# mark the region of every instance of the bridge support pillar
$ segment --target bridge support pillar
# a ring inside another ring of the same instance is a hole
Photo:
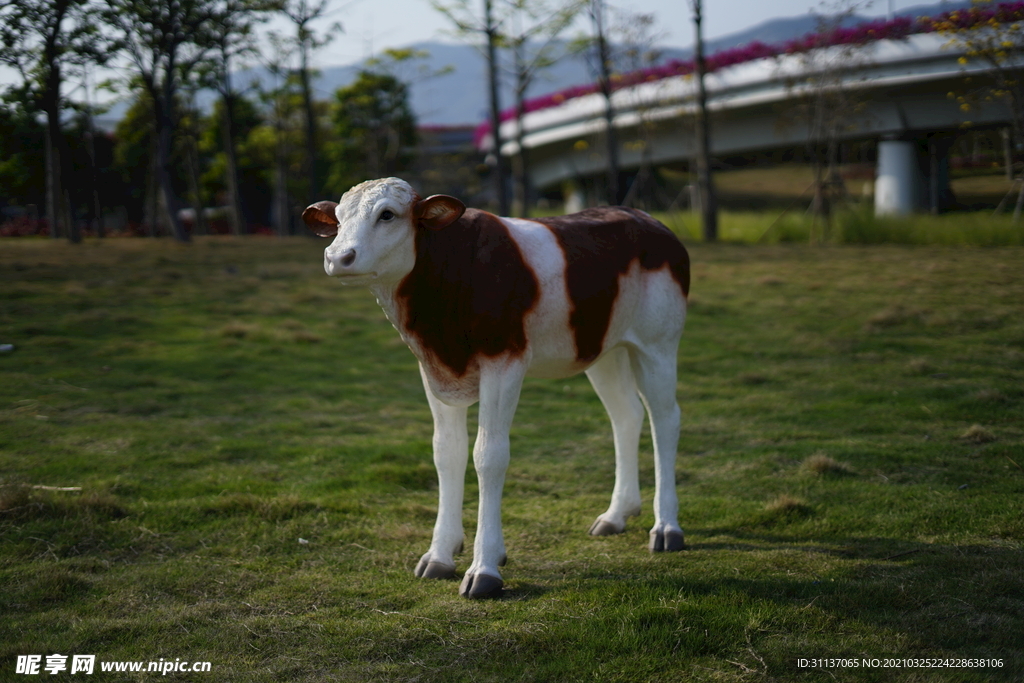
[[[917,145],[913,141],[884,139],[878,143],[877,168],[875,186],[875,215],[904,215],[912,213],[919,205],[919,196],[922,180],[918,159]]]
[[[563,182],[564,212],[568,214],[582,211],[587,206],[585,193],[582,188],[573,182]]]

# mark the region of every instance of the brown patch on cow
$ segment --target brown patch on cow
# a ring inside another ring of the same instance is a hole
[[[539,300],[539,285],[504,223],[494,215],[469,208],[458,220],[438,231],[417,224],[415,238],[416,260],[414,268],[398,286],[397,297],[404,310],[403,327],[417,338],[426,351],[459,377],[465,375],[475,357],[480,355],[493,357],[506,353],[520,356],[527,347],[524,318]]]
[[[641,268],[648,271],[657,270],[667,266],[678,283],[684,296],[688,296],[690,280],[689,256],[685,248],[674,234],[659,222],[642,212],[622,207],[599,207],[571,215],[533,219],[549,228],[555,235],[565,255],[567,290],[572,303],[570,324],[574,331],[578,360],[588,362],[600,355],[619,289],[619,278],[628,271],[633,261],[638,261]]]

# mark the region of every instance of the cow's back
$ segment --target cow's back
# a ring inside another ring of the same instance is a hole
[[[689,292],[690,274],[688,253],[676,236],[663,225],[642,211],[621,207],[600,207],[569,215],[535,219],[554,235],[564,257],[565,287],[569,300],[569,323],[574,339],[577,362],[590,363],[607,349],[609,344],[626,332],[625,328],[635,323],[646,324],[645,318],[663,316],[667,322],[679,321],[680,330],[685,311],[685,299]],[[674,281],[679,295],[674,292],[669,280]]]

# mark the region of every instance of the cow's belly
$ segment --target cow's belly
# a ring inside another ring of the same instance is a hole
[[[667,268],[651,271],[643,271],[637,262],[619,278],[619,293],[613,305],[597,358],[579,359],[575,333],[570,324],[570,310],[561,302],[553,302],[553,310],[544,310],[543,304],[528,318],[529,360],[528,376],[544,378],[564,378],[583,372],[607,352],[621,346],[644,347],[668,339],[679,339],[685,318],[685,300],[678,286]]]

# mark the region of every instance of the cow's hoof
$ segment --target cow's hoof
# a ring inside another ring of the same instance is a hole
[[[589,535],[594,536],[605,536],[616,535],[625,532],[625,524],[621,528],[616,525],[598,518],[591,526],[589,530]]]
[[[683,533],[678,530],[669,529],[665,531],[658,531],[654,530],[650,533],[649,550],[652,552],[671,552],[684,550],[686,547]]]
[[[447,580],[456,578],[456,568],[453,564],[451,566],[437,562],[429,561],[428,557],[424,556],[419,562],[415,570],[415,576],[419,578],[436,579],[443,579]]]
[[[503,580],[497,577],[491,575],[479,573],[466,573],[460,587],[460,595],[470,599],[491,599],[501,597],[503,589]]]

